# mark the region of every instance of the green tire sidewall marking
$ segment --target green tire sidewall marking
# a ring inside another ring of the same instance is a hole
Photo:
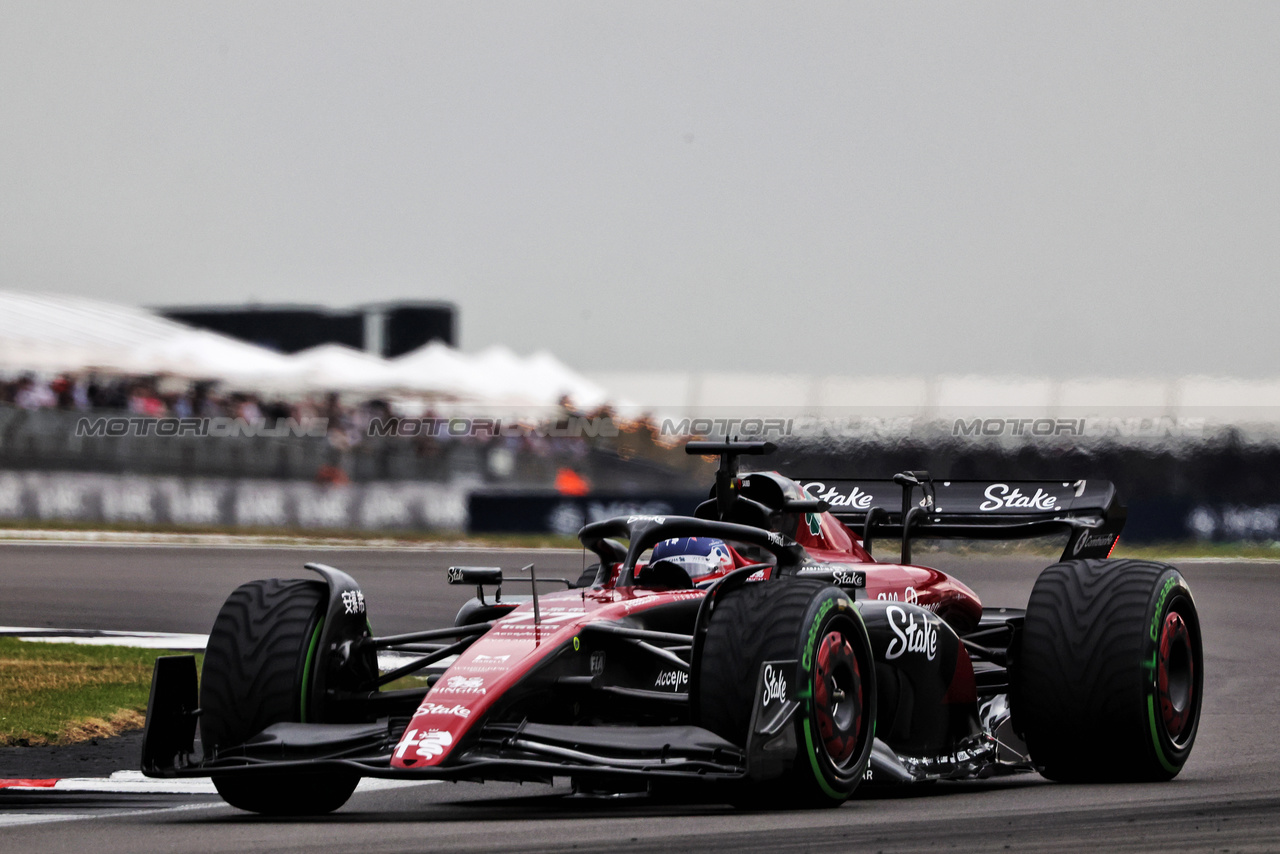
[[[1159,595],[1156,605],[1155,611],[1150,628],[1149,636],[1152,641],[1158,642],[1158,628],[1162,620],[1164,605],[1169,594],[1172,589],[1177,583],[1179,578],[1176,574],[1167,579]]]
[[[308,722],[308,700],[311,683],[311,677],[316,651],[326,618],[322,616],[312,633],[304,663],[301,686],[300,707],[300,722],[304,723]]]
[[[845,800],[847,796],[833,789],[827,782],[819,764],[817,753],[812,735],[809,717],[807,714],[804,719],[803,725],[807,754],[817,782],[822,790],[830,797],[837,800]]]
[[[1152,742],[1158,759],[1162,766],[1170,773],[1177,773],[1179,768],[1170,763],[1166,757],[1162,747],[1154,711],[1154,695],[1148,695],[1148,713],[1150,730],[1152,737]]]
[[[1175,775],[1180,769],[1168,760],[1161,742],[1160,733],[1155,715],[1156,669],[1159,650],[1158,628],[1163,620],[1166,602],[1171,591],[1177,584],[1180,576],[1174,575],[1166,580],[1157,599],[1155,611],[1152,619],[1149,636],[1155,646],[1149,663],[1144,662],[1144,667],[1151,669],[1151,681],[1148,685],[1149,689],[1147,700],[1148,722],[1153,746],[1158,760],[1164,769]]]
[[[802,666],[806,674],[811,670],[813,653],[818,631],[823,619],[836,605],[836,599],[827,599],[819,606],[818,611],[811,624],[802,657]]]
[[[812,679],[806,678],[806,685],[802,696],[805,700],[804,705],[803,729],[806,752],[817,783],[824,793],[833,799],[843,801],[849,796],[838,791],[829,784],[822,770],[812,733],[811,720],[813,705]],[[848,605],[847,600],[843,601],[831,598],[823,602],[811,624],[802,658],[802,667],[807,677],[811,674],[814,649],[817,642],[819,629],[825,617],[839,604]],[[861,624],[862,618],[856,607],[851,608]]]

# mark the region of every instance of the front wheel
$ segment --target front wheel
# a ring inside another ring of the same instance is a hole
[[[1156,781],[1174,778],[1188,759],[1196,736],[1203,694],[1203,654],[1199,619],[1189,588],[1179,572],[1166,564],[1137,560],[1075,560],[1053,565],[1042,572],[1029,599],[1020,649],[1012,671],[1012,724],[1023,733],[1032,760],[1049,779],[1080,782]]]
[[[323,815],[340,808],[350,797],[359,782],[358,774],[345,772],[304,773],[235,775],[214,776],[213,780],[219,794],[229,805],[247,811],[268,815]]]
[[[853,792],[865,774],[873,739],[875,707],[875,678],[869,637],[854,603],[845,592],[824,582],[807,579],[781,579],[750,584],[724,595],[713,608],[698,664],[697,709],[700,725],[735,743],[746,747],[759,677],[767,662],[793,660],[799,662],[796,696],[801,701],[793,722],[798,750],[793,763],[781,774],[738,791],[735,801],[748,806],[809,808],[840,805]]]
[[[205,753],[216,758],[218,751],[235,748],[273,723],[309,721],[315,717],[308,705],[309,686],[319,666],[317,644],[324,622],[327,588],[323,583],[306,580],[265,579],[242,584],[228,598],[217,616],[207,644],[200,690],[200,731]],[[338,809],[352,795],[360,777],[344,770],[313,773],[263,773],[216,775],[212,779],[220,795],[232,806],[252,812],[276,815],[322,814]]]

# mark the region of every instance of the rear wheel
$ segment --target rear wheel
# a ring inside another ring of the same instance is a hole
[[[766,661],[799,660],[797,697],[801,701],[793,722],[798,750],[794,762],[780,776],[755,783],[735,793],[735,801],[747,806],[798,807],[839,806],[854,790],[865,774],[874,731],[874,671],[866,629],[848,594],[824,582],[805,579],[782,579],[751,584],[727,594],[715,603],[698,664],[697,712],[701,725],[739,745],[747,746],[758,681]]]
[[[1177,569],[1164,564],[1137,560],[1078,560],[1053,565],[1041,573],[1029,600],[1020,649],[1013,668],[1012,701],[1013,723],[1023,734],[1032,759],[1048,778],[1065,781],[1151,781],[1172,779],[1188,759],[1197,732],[1203,693],[1203,656],[1198,616],[1188,587]]]
[[[238,746],[273,723],[313,721],[316,712],[308,706],[309,686],[319,664],[318,642],[324,621],[327,588],[323,583],[304,580],[267,579],[242,584],[228,598],[217,616],[206,650],[200,692],[200,732],[206,755],[217,758],[217,752]],[[360,779],[356,773],[327,771],[316,773],[271,773],[213,776],[214,785],[227,802],[241,809],[268,814],[319,814],[338,809],[349,797]]]

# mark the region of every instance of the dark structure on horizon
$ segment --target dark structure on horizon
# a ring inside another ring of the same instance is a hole
[[[373,304],[338,310],[318,306],[300,305],[194,306],[156,308],[158,313],[172,320],[223,334],[284,353],[293,353],[326,343],[337,343],[390,358],[404,354],[436,340],[456,347],[456,305],[441,301],[404,301]]]

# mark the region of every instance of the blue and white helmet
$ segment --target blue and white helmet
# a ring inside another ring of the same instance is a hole
[[[693,580],[718,571],[732,569],[734,565],[728,546],[723,540],[707,537],[682,537],[665,540],[655,545],[652,551],[649,564],[653,565],[663,561],[675,564],[686,571]]]

